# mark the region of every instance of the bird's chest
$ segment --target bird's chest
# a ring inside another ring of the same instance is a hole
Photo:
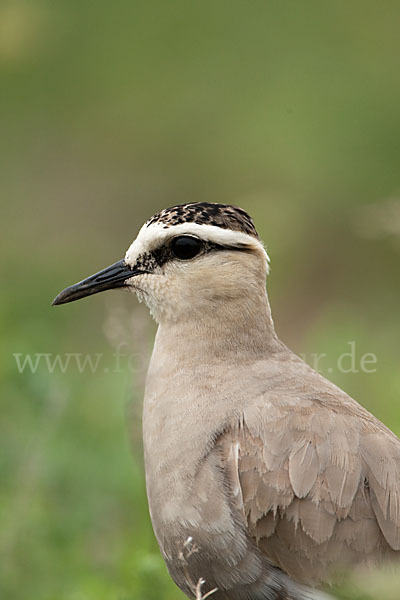
[[[226,489],[218,452],[215,447],[215,440],[226,425],[228,419],[234,418],[226,406],[221,407],[216,400],[212,389],[206,387],[206,380],[202,378],[198,385],[190,385],[180,377],[168,381],[158,378],[154,381],[148,378],[144,403],[143,426],[146,484],[152,523],[162,550],[166,549],[170,540],[181,546],[189,536],[203,538],[198,533],[206,524],[210,531],[229,530],[231,515],[227,504]]]
[[[164,534],[170,524],[189,522],[195,522],[199,517],[195,508],[194,490],[198,475],[200,465],[209,451],[208,437],[202,423],[197,424],[192,410],[187,404],[175,396],[167,399],[168,394],[146,392],[143,417],[143,434],[147,491],[151,516],[155,530],[162,522]]]
[[[224,557],[230,553],[237,561],[241,560],[245,551],[245,534],[235,521],[225,475],[221,461],[222,457],[214,444],[214,434],[209,435],[203,420],[208,420],[205,413],[196,428],[180,401],[180,411],[175,415],[176,406],[173,401],[167,414],[159,408],[160,395],[156,398],[146,394],[144,410],[144,442],[147,492],[152,523],[162,554],[173,579],[185,592],[193,595],[193,583],[204,577],[210,587],[215,585],[215,574],[228,568]]]

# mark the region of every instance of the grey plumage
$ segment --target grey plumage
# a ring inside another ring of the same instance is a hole
[[[300,360],[276,337],[265,287],[269,261],[250,220],[241,209],[219,205],[192,204],[160,213],[146,223],[124,258],[125,284],[146,301],[159,324],[146,385],[143,422],[146,479],[151,519],[164,559],[175,582],[190,597],[194,597],[194,584],[203,577],[205,593],[215,588],[214,600],[298,600],[315,597],[309,587],[332,580],[349,565],[368,564],[399,558],[400,543],[400,440],[359,404]],[[173,241],[177,236],[195,238],[199,252],[189,259],[174,255]],[[162,248],[167,249],[168,260],[148,262]],[[57,303],[68,301],[68,289]],[[70,293],[73,300],[77,297],[76,285]],[[117,287],[109,280],[105,287]],[[142,268],[146,256],[147,273]]]

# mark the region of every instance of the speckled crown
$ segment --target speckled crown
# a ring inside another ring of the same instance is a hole
[[[151,217],[146,223],[147,227],[156,223],[162,224],[163,228],[167,229],[169,227],[185,223],[195,223],[201,225],[211,225],[226,229],[243,232],[258,239],[259,237],[254,225],[252,218],[242,209],[231,205],[214,203],[200,202],[198,203],[188,203],[179,205],[165,209]]]

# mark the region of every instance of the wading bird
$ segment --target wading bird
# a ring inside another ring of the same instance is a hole
[[[344,567],[398,558],[400,547],[400,440],[362,406],[303,362],[278,339],[274,329],[266,288],[269,260],[251,219],[242,209],[228,205],[205,203],[191,203],[164,210],[145,223],[123,259],[60,293],[53,304],[63,304],[107,289],[127,287],[145,302],[159,325],[146,383],[143,423],[146,481],[151,520],[165,562],[174,581],[190,598],[211,593],[214,600],[299,600],[314,597],[311,588],[335,577]]]

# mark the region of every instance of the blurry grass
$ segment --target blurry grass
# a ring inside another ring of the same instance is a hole
[[[1,598],[138,598],[177,598],[176,590],[167,576],[152,533],[147,511],[141,458],[133,455],[125,425],[126,386],[120,376],[96,374],[83,383],[81,376],[65,378],[54,374],[47,383],[34,381],[37,377],[26,377],[24,384],[10,385],[5,391],[8,400],[3,406],[8,418],[2,425],[2,436],[8,450],[2,461],[2,514],[6,516],[2,526],[1,542],[2,568],[0,594]]]
[[[383,568],[368,570],[361,569],[348,576],[345,581],[339,589],[334,590],[335,596],[341,600],[378,600],[382,598],[385,600],[398,600],[399,596],[399,580],[400,574],[398,568],[385,567]]]
[[[146,356],[153,336],[142,312],[133,329],[128,317],[135,300],[115,293],[53,310],[49,302],[60,289],[119,259],[144,219],[162,207],[191,200],[225,201],[240,204],[253,215],[273,261],[268,287],[278,333],[296,352],[329,354],[322,371],[400,434],[400,388],[398,334],[400,327],[399,231],[398,222],[400,145],[399,4],[392,0],[381,6],[373,2],[253,2],[138,2],[6,0],[0,4],[0,192],[2,232],[0,316],[0,379],[1,383],[0,458],[0,597],[9,600],[177,600],[182,597],[167,574],[153,536],[148,515],[141,456],[140,411],[143,371],[132,375],[124,362],[123,373],[79,371],[18,373],[13,353],[104,353],[104,365],[112,365],[115,340],[110,340],[110,306],[123,306],[117,338],[143,344]],[[396,578],[378,574],[350,579],[337,594],[348,600],[397,600]],[[378,357],[377,373],[342,373],[332,366],[351,340],[356,340],[357,358],[372,351]]]
[[[21,336],[18,322],[14,327],[15,338],[8,338],[3,346],[3,371],[1,437],[3,449],[0,465],[2,485],[0,495],[2,526],[0,538],[1,573],[0,580],[0,597],[7,599],[53,599],[80,600],[148,598],[152,600],[179,598],[180,594],[168,576],[152,532],[148,513],[142,464],[140,422],[141,388],[136,398],[127,361],[121,358],[121,373],[113,373],[115,365],[114,350],[101,332],[86,343],[83,330],[75,330],[70,337],[66,331],[68,320],[59,310],[52,329],[47,327],[55,310],[49,304],[55,290],[47,283],[38,303],[31,302]],[[81,374],[73,364],[64,375],[58,368],[50,375],[43,365],[34,373],[18,373],[12,352],[52,351],[101,352],[101,367],[95,374],[88,370]],[[41,277],[40,273],[31,272],[25,279],[21,293]],[[8,318],[17,307],[10,302]],[[74,319],[70,312],[70,324],[74,329]],[[8,303],[4,296],[3,312]]]

